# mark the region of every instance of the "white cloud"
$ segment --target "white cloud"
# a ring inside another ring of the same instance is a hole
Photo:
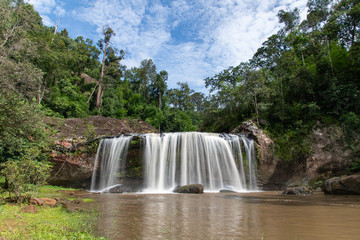
[[[27,2],[33,5],[36,10],[37,11],[38,11],[43,20],[43,23],[48,26],[52,26],[55,25],[49,16],[54,15],[58,18],[58,17],[62,17],[66,14],[66,10],[63,7],[64,3],[60,1],[50,0],[28,0]]]
[[[236,65],[243,61],[247,61],[268,37],[278,31],[280,26],[276,15],[280,9],[290,10],[296,7],[303,9],[302,14],[303,19],[306,13],[305,8],[307,0],[275,0],[271,1],[251,0],[198,0],[194,1],[182,0],[165,1],[161,0],[88,0],[86,7],[73,9],[71,15],[79,21],[89,24],[95,28],[98,35],[96,41],[101,38],[101,30],[104,25],[110,26],[117,34],[112,41],[116,48],[127,50],[128,54],[124,62],[128,67],[139,66],[142,60],[152,58],[159,70],[166,70],[169,74],[169,87],[176,87],[176,81],[188,81],[191,87],[200,90],[204,88],[203,79],[217,73],[230,66]],[[66,14],[60,1],[56,0],[30,0],[41,14],[48,14],[56,9],[58,16]]]
[[[56,24],[46,15],[40,15],[42,19],[43,24],[47,26],[53,26]]]
[[[51,13],[54,8],[55,8],[56,4],[55,0],[28,0],[29,3],[33,5],[38,12],[42,14],[47,14]]]

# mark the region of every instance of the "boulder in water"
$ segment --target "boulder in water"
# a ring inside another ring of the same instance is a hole
[[[179,186],[174,189],[173,192],[176,193],[189,193],[200,194],[204,192],[204,186],[200,184],[191,184],[189,185]]]
[[[121,193],[126,192],[126,190],[124,186],[120,184],[118,185],[116,185],[107,189],[105,192],[114,193]]]
[[[220,193],[235,193],[237,192],[229,189],[222,189],[221,188]]]
[[[312,194],[311,190],[306,187],[302,186],[301,187],[297,187],[287,188],[282,192],[282,195],[307,195]]]
[[[337,177],[329,179],[325,181],[325,185],[324,192],[328,194],[334,194],[355,195],[360,195],[360,175],[350,175],[352,176],[341,177]]]

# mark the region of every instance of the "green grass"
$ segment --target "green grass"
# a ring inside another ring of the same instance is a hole
[[[48,185],[44,185],[39,188],[39,192],[36,197],[40,197],[38,198],[44,197],[48,197],[53,198],[60,197],[64,198],[63,194],[59,191],[64,190],[70,191],[74,190],[74,191],[78,189],[68,188],[67,188],[56,186]]]
[[[60,206],[54,207],[37,207],[37,213],[25,213],[20,210],[27,205],[21,204],[3,204],[2,206],[0,200],[0,239],[67,239],[106,239],[101,237],[95,237],[93,227],[98,217],[96,211],[82,211],[70,212]],[[38,197],[57,198],[55,197],[63,198],[65,197],[60,190],[64,190],[71,191],[76,189],[65,188],[47,185],[39,188],[39,193],[35,196]],[[94,201],[92,198],[86,198],[82,201],[86,203]],[[8,193],[3,193],[3,197],[7,197]],[[3,181],[0,177],[0,187]]]
[[[98,238],[94,236],[92,227],[97,218],[96,213],[94,212],[82,212],[70,213],[60,207],[48,208],[42,208],[38,207],[38,213],[25,213],[21,212],[21,208],[25,205],[11,205],[7,204],[0,206],[0,238],[11,239],[105,239],[103,238]]]

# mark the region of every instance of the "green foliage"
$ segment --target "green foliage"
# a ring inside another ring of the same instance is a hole
[[[342,125],[346,138],[347,141],[350,146],[350,147],[354,148],[353,144],[357,142],[357,138],[356,140],[357,135],[360,131],[360,118],[353,112],[349,112],[340,117],[340,121]]]
[[[47,106],[51,109],[59,113],[65,117],[86,117],[88,113],[88,106],[86,103],[86,98],[82,95],[80,90],[77,86],[72,83],[73,82],[80,79],[78,77],[74,77],[69,79],[61,79],[51,90],[50,100]]]
[[[308,8],[307,19],[299,23],[299,9],[289,10],[280,10],[278,14],[279,22],[284,23],[284,27],[276,34],[269,37],[257,51],[249,62],[242,63],[235,67],[230,67],[213,77],[205,79],[206,86],[214,94],[207,98],[203,114],[202,129],[213,131],[229,131],[243,121],[251,118],[270,132],[276,143],[276,153],[281,160],[288,161],[297,161],[305,159],[311,148],[304,140],[314,123],[318,121],[341,125],[346,135],[348,143],[352,149],[356,149],[359,143],[356,137],[360,131],[359,127],[360,101],[359,87],[360,75],[359,59],[360,54],[359,41],[359,2],[351,0],[332,1],[324,0],[309,0],[307,4]]]
[[[274,140],[276,143],[276,154],[278,158],[285,162],[297,161],[299,162],[304,161],[310,152],[310,147],[307,142],[306,144],[305,137],[305,136],[298,133],[300,132],[292,130],[287,130],[287,132],[283,134],[279,134]]]
[[[167,113],[166,120],[164,123],[164,131],[174,132],[193,131],[197,130],[197,127],[193,125],[193,122],[190,116],[189,112],[187,112],[176,110],[174,110]]]
[[[46,126],[41,122],[41,113],[37,106],[30,103],[17,95],[16,93],[0,91],[0,162],[16,159],[19,160],[25,153],[27,149],[34,148],[43,149],[47,147],[48,143],[47,133],[45,129]]]
[[[21,201],[22,194],[28,192],[37,192],[38,186],[43,185],[46,181],[50,175],[50,164],[44,161],[39,161],[35,159],[40,156],[40,151],[35,148],[30,148],[22,158],[18,161],[8,161],[0,165],[1,170],[0,174],[5,177],[7,185],[7,189],[10,195],[14,193],[16,200]]]

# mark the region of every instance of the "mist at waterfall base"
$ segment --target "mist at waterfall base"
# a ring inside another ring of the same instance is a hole
[[[147,193],[171,193],[176,187],[191,184],[203,184],[205,192],[218,192],[221,190],[229,190],[237,192],[256,191],[256,159],[255,154],[254,141],[244,136],[225,134],[190,132],[184,132],[182,133],[144,134],[140,135],[141,141],[143,169],[143,182],[140,192]],[[120,136],[120,137],[109,139],[102,139],[99,145],[95,161],[91,187],[91,191],[101,192],[105,192],[116,186],[127,188],[120,184],[120,176],[122,171],[126,171],[126,165],[127,153],[133,136]]]

